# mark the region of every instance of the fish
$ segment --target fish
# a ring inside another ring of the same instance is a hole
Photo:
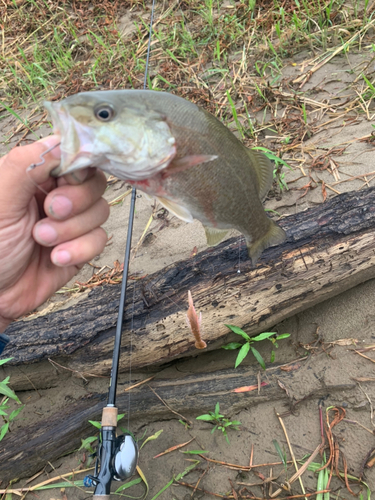
[[[262,204],[273,182],[273,166],[264,153],[247,148],[229,129],[210,113],[189,101],[170,93],[147,90],[84,91],[68,97],[59,102],[44,102],[53,123],[53,132],[61,136],[61,163],[50,175],[57,177],[88,167],[95,167],[126,181],[151,197],[155,198],[174,215],[187,222],[197,219],[204,225],[208,246],[217,245],[231,229],[236,229],[244,235],[251,260],[254,266],[262,252],[270,246],[281,244],[286,238],[286,232],[267,216]]]

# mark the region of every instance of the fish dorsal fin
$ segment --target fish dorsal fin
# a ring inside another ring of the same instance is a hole
[[[206,235],[207,243],[210,246],[214,246],[218,244],[226,235],[228,231],[229,230],[223,230],[215,228],[204,226],[205,231]]]
[[[189,210],[182,206],[177,203],[162,197],[156,197],[156,198],[165,208],[171,212],[176,216],[186,222],[192,222],[193,218]]]
[[[257,176],[259,184],[259,196],[262,202],[272,186],[273,178],[273,166],[271,162],[263,152],[256,150],[248,150],[251,161],[255,169]]]

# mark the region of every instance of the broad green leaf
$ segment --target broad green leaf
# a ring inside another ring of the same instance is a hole
[[[251,347],[249,342],[246,342],[241,348],[237,356],[235,363],[235,368],[237,368],[243,360],[244,360],[248,353],[250,348]]]
[[[8,358],[0,360],[0,366],[13,359],[13,357],[9,357],[11,358]]]
[[[142,444],[140,448],[140,451],[146,443],[153,440],[157,439],[163,431],[162,429],[158,431],[153,435],[148,437]]]
[[[0,394],[2,394],[14,400],[18,403],[21,404],[21,402],[17,396],[4,382],[0,382]]]
[[[136,469],[139,475],[143,481],[145,485],[146,489],[145,493],[143,497],[143,500],[147,498],[149,491],[149,486],[145,476],[143,472],[140,468],[138,464],[136,467]]]
[[[196,417],[197,420],[210,421],[216,420],[214,419],[216,418],[208,414],[206,414]]]
[[[9,428],[9,422],[5,424],[0,428],[0,442],[3,439]]]
[[[86,449],[88,445],[89,445],[94,442],[98,440],[98,437],[96,436],[91,436],[85,439],[81,439],[81,445],[79,449],[77,450],[79,451],[82,449]]]
[[[277,334],[277,332],[265,332],[255,337],[252,337],[251,341],[261,341],[267,339],[272,336]]]
[[[99,429],[101,429],[101,422],[95,421],[93,421],[89,420],[89,424],[90,423],[95,427]]]
[[[244,344],[234,342],[227,344],[221,347],[224,349],[227,350],[235,350],[240,348]]]
[[[55,483],[42,486],[38,487],[35,487],[35,491],[45,490],[57,488],[81,487],[84,487],[83,480],[78,480],[76,481],[70,481]]]
[[[172,480],[170,480],[156,495],[150,500],[155,500],[157,498],[167,489],[173,484],[174,480],[173,478]]]
[[[279,335],[276,338],[276,340],[279,340],[290,337],[291,334],[287,333]]]
[[[225,324],[226,328],[227,327],[235,333],[242,336],[245,340],[250,340],[250,337],[240,328],[236,326],[232,325]]]
[[[250,346],[252,352],[254,356],[260,365],[265,371],[266,367],[266,366],[264,361],[261,355],[254,347]]]
[[[13,411],[12,412],[9,416],[9,420],[10,422],[16,418],[21,411],[22,411],[25,406],[26,405],[22,405],[22,406]]]
[[[200,462],[199,460],[195,460],[194,464],[190,465],[181,473],[176,476],[175,480],[179,481],[181,479],[197,466]]]
[[[215,406],[215,416],[219,416],[218,415],[220,412],[220,406],[218,401]]]
[[[142,482],[142,478],[137,478],[119,487],[115,492],[116,493],[118,493],[133,486]]]

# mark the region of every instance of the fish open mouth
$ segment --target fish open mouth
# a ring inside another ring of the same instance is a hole
[[[92,165],[92,155],[88,149],[83,146],[90,145],[90,139],[85,140],[86,135],[78,122],[73,123],[74,119],[65,111],[61,103],[55,103],[47,101],[43,103],[50,115],[52,121],[54,133],[60,135],[61,139],[60,150],[61,148],[61,160],[60,165],[51,172],[51,176],[58,177],[79,169]]]

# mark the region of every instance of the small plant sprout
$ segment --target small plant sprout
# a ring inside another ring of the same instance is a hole
[[[217,429],[222,431],[223,435],[224,435],[227,442],[229,443],[229,439],[227,433],[228,429],[236,430],[240,430],[238,426],[241,425],[241,422],[235,420],[230,422],[230,419],[224,417],[224,415],[220,414],[220,407],[218,402],[215,406],[215,411],[213,412],[210,411],[208,414],[204,414],[196,417],[196,419],[212,423],[214,426],[211,432],[211,434]]]
[[[274,348],[278,348],[277,341],[290,337],[289,333],[279,335],[275,332],[265,332],[260,334],[255,337],[251,337],[239,327],[232,325],[224,325],[226,326],[235,333],[241,336],[245,339],[245,343],[232,342],[226,345],[222,346],[223,349],[230,350],[240,349],[235,362],[235,368],[237,368],[249,353],[250,350],[260,366],[265,370],[266,366],[263,358],[256,348],[251,344],[268,339],[272,342]],[[274,362],[275,358],[275,352],[272,348],[271,357],[271,362]]]
[[[17,404],[21,405],[22,403],[14,392],[10,389],[9,384],[10,377],[8,375],[4,380],[0,382],[0,395],[3,395],[4,397],[0,402],[0,425],[3,420],[3,424],[0,427],[0,441],[2,440],[8,431],[11,423],[17,417],[24,407],[23,405],[13,411],[8,415],[7,410],[11,407],[7,404],[9,399],[13,399]],[[11,360],[13,358],[7,358],[0,361],[0,366]]]
[[[283,464],[286,476],[287,476],[287,466],[288,468],[287,461],[287,456],[285,451],[286,450],[282,451],[278,442],[276,439],[272,439],[274,440],[272,441],[277,452]]]

